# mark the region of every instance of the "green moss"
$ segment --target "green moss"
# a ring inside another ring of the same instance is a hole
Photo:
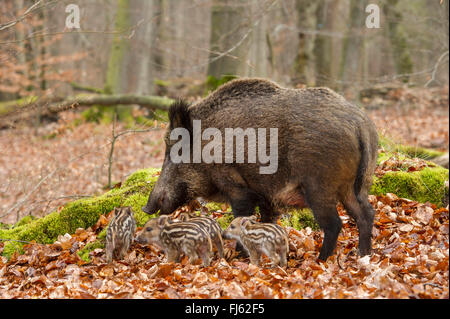
[[[222,210],[223,203],[208,202],[205,206],[209,211],[217,211]],[[232,210],[232,209],[229,205],[228,208],[227,207],[226,212],[231,212]]]
[[[233,214],[224,214],[224,215],[218,218],[217,221],[220,226],[222,229],[226,229],[234,218]]]
[[[91,252],[96,249],[99,248],[103,249],[105,246],[105,240],[103,239],[99,239],[95,241],[86,245],[85,247],[77,252],[78,256],[84,261],[86,262],[90,262],[90,255],[89,257],[90,252]],[[106,233],[106,228],[105,230],[105,235]]]
[[[31,215],[28,215],[24,217],[15,224],[14,227],[19,227],[27,224],[31,222],[37,218]]]
[[[130,196],[124,201],[122,206],[131,206],[134,213],[134,215],[136,222],[137,227],[141,227],[151,218],[156,217],[156,214],[150,215],[146,213],[143,212],[141,208],[145,205],[148,199],[148,195],[144,195],[140,193],[137,193]]]
[[[446,189],[444,186],[444,182],[449,179],[449,173],[448,169],[438,167],[433,168],[426,168],[420,171],[410,172],[397,171],[395,172],[388,172],[380,178],[374,177],[374,181],[371,190],[371,194],[379,195],[389,193],[393,193],[400,197],[406,198],[420,202],[429,202],[441,206],[446,193]]]
[[[37,96],[29,96],[20,99],[0,102],[0,115],[6,114],[12,111],[35,102],[35,101],[39,100]]]
[[[160,169],[152,168],[148,168],[150,169],[143,169],[135,171],[135,172],[128,177],[122,185],[122,187],[126,187],[142,183],[146,183],[149,182],[149,184],[152,188],[156,180],[159,175]]]
[[[106,237],[108,227],[106,227],[97,235],[97,239],[105,239]]]
[[[7,242],[6,242],[3,248],[3,255],[8,257],[9,258],[16,252],[20,253],[18,254],[23,254],[24,252],[23,246],[24,244],[19,242],[9,241]]]
[[[319,226],[315,220],[311,210],[309,209],[299,209],[297,210],[290,210],[288,216],[281,218],[281,224],[286,227],[291,227],[298,230],[305,228],[305,227],[309,227],[314,230],[318,230]]]
[[[397,143],[390,139],[385,136],[379,135],[379,146],[387,152],[383,153],[388,155],[393,152],[400,153],[407,157],[412,158],[431,159],[442,155],[445,153],[438,151],[434,150],[416,146],[404,145]]]
[[[171,83],[170,81],[163,80],[159,79],[155,79],[154,82],[155,85],[163,87],[169,87]]]

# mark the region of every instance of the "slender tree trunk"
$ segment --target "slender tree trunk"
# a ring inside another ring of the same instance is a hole
[[[127,31],[130,27],[130,15],[129,11],[130,7],[129,0],[117,0],[117,11],[115,19],[115,30],[119,32],[114,37],[111,49],[107,71],[105,87],[105,91],[111,93],[124,93],[123,86],[124,70],[125,66],[124,65],[125,55],[129,45],[127,37],[128,35]]]
[[[398,74],[406,74],[402,78],[404,82],[408,82],[409,78],[408,74],[412,73],[413,69],[413,65],[407,43],[406,35],[404,33],[401,26],[402,14],[398,7],[398,0],[387,0],[387,3],[383,7],[383,11],[385,14],[387,22],[386,25],[387,34],[390,41],[392,54],[394,60],[396,72]]]
[[[247,66],[246,76],[267,77],[271,74],[272,65],[271,54],[270,39],[268,31],[268,24],[270,20],[270,13],[265,11],[264,2],[256,0],[250,1],[252,23],[259,21],[257,25],[252,27],[253,29],[250,35],[250,47],[248,57],[249,64]]]
[[[367,4],[367,0],[351,0],[350,5],[350,27],[344,40],[340,74],[341,74],[342,86],[341,86],[344,90],[349,87],[353,87],[361,80],[359,76],[360,74],[360,65],[362,54],[363,43],[364,39],[363,34],[365,26],[365,8]]]
[[[144,13],[144,23],[138,31],[136,35],[136,41],[133,41],[139,46],[129,52],[131,57],[137,57],[137,59],[132,59],[132,64],[134,65],[137,76],[136,93],[141,94],[154,94],[154,81],[156,73],[156,40],[160,30],[161,0],[148,0],[138,4],[140,5],[139,9]],[[137,16],[141,19],[141,14]],[[146,49],[142,52],[142,48]]]
[[[315,35],[303,31],[306,30],[314,30],[316,27],[316,22],[317,18],[315,13],[317,9],[317,1],[313,0],[296,0],[297,20],[298,37],[299,37],[298,51],[296,57],[294,67],[294,82],[299,83],[306,84],[310,86],[314,86],[314,55],[313,51],[314,49]]]
[[[315,68],[316,72],[315,77],[315,85],[322,86],[329,86],[331,73],[331,40],[329,35],[324,34],[327,30],[328,22],[328,10],[329,0],[319,0],[317,4],[316,13],[317,29],[318,33],[316,35],[315,39],[313,52],[315,57]]]
[[[217,78],[227,74],[236,75],[245,73],[246,66],[245,65],[247,57],[251,24],[248,15],[248,3],[244,0],[213,0],[211,20],[210,49],[211,53],[209,59],[210,62],[207,73]]]

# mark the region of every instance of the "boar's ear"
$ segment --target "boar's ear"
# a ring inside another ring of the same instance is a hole
[[[172,129],[180,127],[185,128],[191,132],[192,130],[192,126],[189,112],[188,108],[189,104],[182,100],[178,100],[173,103],[170,107],[168,114],[170,124],[170,128]]]

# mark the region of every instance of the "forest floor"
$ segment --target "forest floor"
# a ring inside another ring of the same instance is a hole
[[[337,254],[325,262],[317,262],[322,235],[321,231],[290,229],[290,255],[287,269],[273,268],[259,268],[248,263],[247,259],[214,260],[212,267],[191,266],[185,258],[181,264],[162,263],[163,253],[151,247],[134,244],[125,260],[108,265],[104,261],[103,249],[94,250],[91,263],[86,264],[76,255],[76,250],[94,240],[104,224],[87,230],[81,229],[72,236],[61,237],[58,243],[50,245],[26,244],[24,255],[15,256],[8,261],[2,256],[0,260],[0,297],[111,298],[149,297],[162,298],[216,298],[220,297],[243,298],[377,298],[449,298],[448,252],[449,238],[448,209],[398,198],[390,194],[382,197],[371,196],[370,200],[377,212],[374,230],[374,252],[371,257],[359,258],[356,253],[357,237],[356,226],[340,207],[339,212],[345,226],[338,239]],[[28,214],[40,217],[77,198],[104,193],[107,182],[108,161],[112,125],[88,123],[73,124],[80,114],[68,111],[64,113],[57,123],[47,124],[37,128],[26,126],[0,131],[0,222],[13,223]],[[362,103],[382,134],[391,137],[397,142],[449,151],[448,127],[449,123],[448,88],[438,89],[400,89],[383,98],[363,99]],[[164,155],[163,130],[121,136],[116,144],[112,172],[113,181],[119,182],[138,169],[149,167],[161,167]],[[116,133],[127,129],[121,124],[117,124]],[[17,202],[23,204],[4,216]],[[0,253],[4,244],[0,240]]]
[[[392,194],[378,197],[370,195],[370,202],[377,209],[373,231],[373,251],[371,256],[359,257],[357,253],[358,236],[356,226],[341,207],[337,207],[343,223],[343,229],[339,235],[336,253],[325,262],[317,261],[322,233],[307,227],[299,231],[289,227],[289,248],[288,267],[284,269],[259,267],[249,263],[248,258],[237,258],[233,252],[233,242],[225,240],[225,254],[228,260],[215,258],[209,267],[188,263],[187,258],[183,258],[181,263],[164,263],[164,254],[152,245],[144,246],[134,243],[123,260],[106,264],[104,250],[99,248],[90,253],[91,262],[87,263],[79,258],[76,252],[87,244],[96,240],[98,234],[108,223],[111,216],[101,217],[96,225],[87,229],[78,229],[74,235],[60,236],[58,241],[51,245],[27,244],[23,255],[14,254],[9,261],[4,257],[0,257],[0,298],[207,298],[441,298],[449,298],[449,218],[448,209],[401,199]],[[213,213],[217,218],[221,213]],[[0,252],[3,245],[0,241]]]

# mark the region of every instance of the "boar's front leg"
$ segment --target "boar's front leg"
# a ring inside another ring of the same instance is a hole
[[[259,203],[259,209],[261,218],[261,222],[266,223],[275,223],[278,217],[278,213],[275,209],[275,208],[272,204],[272,203],[267,200],[264,199],[263,201]]]
[[[256,193],[249,189],[239,188],[234,190],[228,194],[229,196],[229,202],[232,208],[233,214],[235,218],[240,217],[251,216],[254,212],[255,208],[260,201],[260,197]]]

